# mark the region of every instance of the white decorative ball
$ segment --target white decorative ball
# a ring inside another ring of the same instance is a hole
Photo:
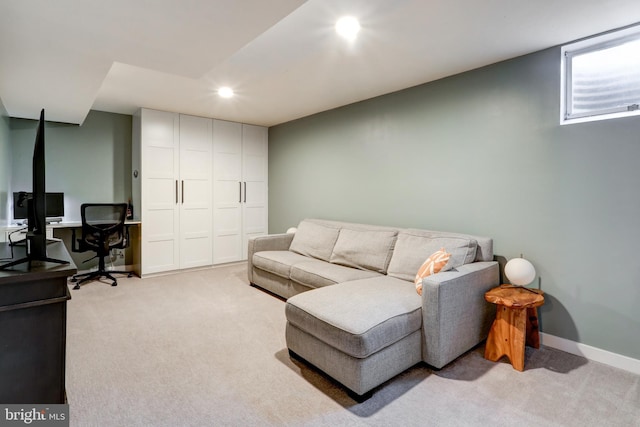
[[[536,274],[534,266],[530,262],[523,258],[514,258],[507,262],[504,269],[504,273],[513,285],[522,286],[530,284],[535,278]]]
[[[290,228],[285,232],[288,234],[295,234],[297,230],[297,228],[296,227],[292,227]]]

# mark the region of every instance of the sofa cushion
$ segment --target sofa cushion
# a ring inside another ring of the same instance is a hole
[[[424,278],[442,271],[450,259],[451,254],[443,248],[438,251],[434,252],[422,265],[419,269],[414,280],[414,281],[418,295],[422,295],[422,282]]]
[[[421,305],[421,297],[417,295],[413,283],[408,282],[386,276],[377,277],[352,281],[313,290],[296,295],[288,299],[285,308],[286,317],[291,324],[335,348],[353,357],[365,358],[394,343],[420,329],[422,324]]]
[[[254,266],[260,269],[285,278],[289,279],[291,275],[291,269],[292,265],[309,260],[309,258],[305,256],[289,251],[261,251],[253,254],[252,262]]]
[[[330,258],[330,262],[355,268],[374,271],[385,274],[393,251],[398,231],[368,230],[341,228],[339,235]]]
[[[405,280],[413,281],[418,270],[427,257],[442,248],[451,254],[449,261],[442,271],[449,270],[474,261],[476,254],[477,243],[475,239],[445,235],[435,232],[416,230],[400,230],[388,268],[387,275]]]
[[[330,263],[315,259],[307,258],[302,262],[296,263],[291,270],[291,280],[303,285],[315,288],[321,287],[352,280],[378,276],[379,274],[375,272],[365,270],[361,270]]]
[[[291,243],[290,250],[299,254],[327,261],[329,261],[335,244],[338,238],[339,228],[328,225],[319,224],[315,222],[304,220],[299,225]]]

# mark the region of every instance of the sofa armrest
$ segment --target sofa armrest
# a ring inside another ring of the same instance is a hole
[[[439,369],[476,345],[486,338],[495,314],[495,306],[485,301],[484,296],[486,292],[499,284],[499,269],[497,261],[475,262],[461,266],[454,270],[438,273],[424,279],[422,299],[423,311],[423,360],[428,364]]]
[[[248,241],[248,267],[247,271],[249,282],[253,284],[253,272],[252,261],[254,253],[264,251],[288,250],[294,237],[294,233],[283,234],[275,234],[250,237]]]

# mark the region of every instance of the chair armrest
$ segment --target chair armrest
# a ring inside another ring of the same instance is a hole
[[[294,237],[294,233],[289,233],[287,234],[283,233],[281,234],[275,234],[259,236],[253,236],[249,238],[248,245],[248,266],[247,270],[249,283],[253,283],[253,274],[252,259],[254,253],[263,251],[288,250]]]
[[[439,273],[426,277],[423,281],[422,303],[423,309],[423,361],[436,368],[440,368],[475,346],[487,337],[492,322],[495,316],[495,306],[485,301],[484,296],[486,292],[499,284],[499,269],[497,261],[477,262],[461,266],[454,270]]]

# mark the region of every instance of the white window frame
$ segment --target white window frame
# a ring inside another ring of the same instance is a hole
[[[560,120],[561,125],[594,121],[611,119],[615,118],[635,116],[640,115],[640,110],[637,105],[633,105],[581,114],[571,114],[572,87],[571,83],[572,69],[571,71],[572,58],[576,55],[608,48],[614,47],[630,40],[636,40],[640,39],[640,26],[634,26],[622,30],[618,30],[562,46],[561,51],[561,97]]]

